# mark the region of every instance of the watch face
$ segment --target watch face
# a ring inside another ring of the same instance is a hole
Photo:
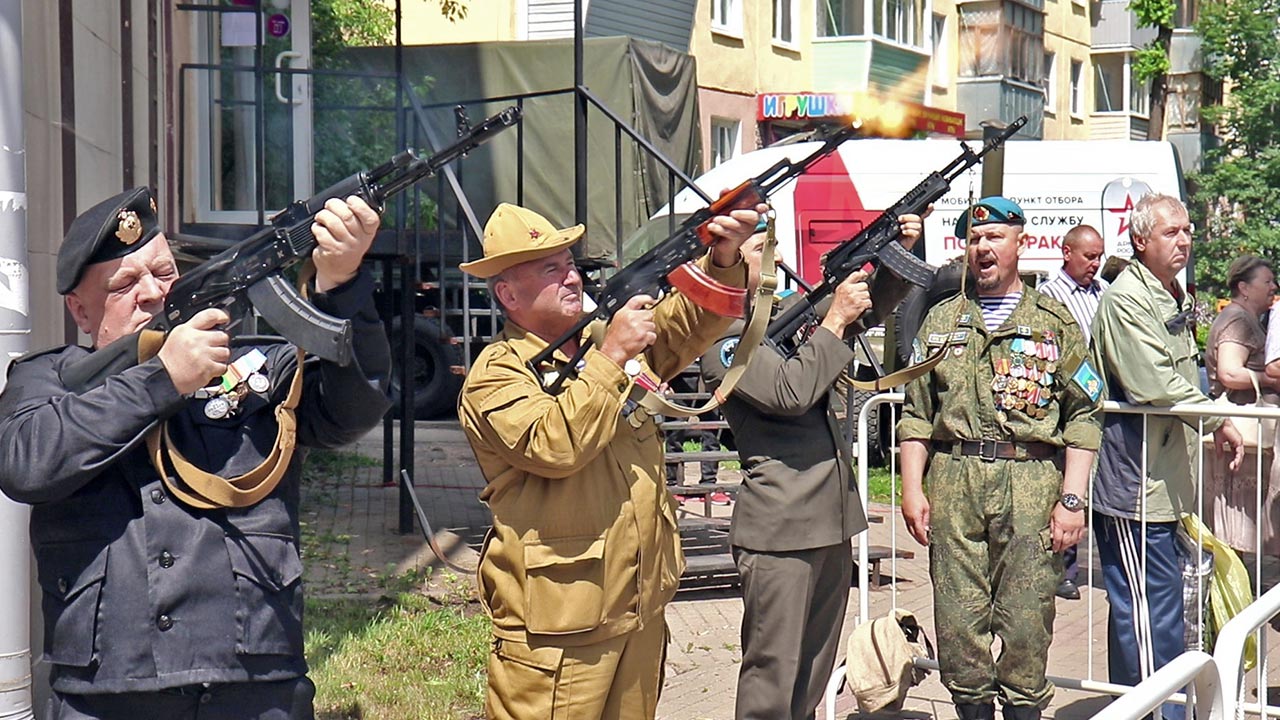
[[[1078,495],[1071,493],[1064,493],[1060,499],[1061,504],[1068,510],[1077,510],[1083,507],[1083,501]]]

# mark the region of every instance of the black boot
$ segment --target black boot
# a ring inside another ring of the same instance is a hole
[[[957,712],[960,720],[994,720],[995,716],[995,708],[993,703],[956,703]]]
[[[1004,720],[1040,720],[1041,716],[1041,709],[1037,706],[1005,704],[1002,709],[1003,711]]]

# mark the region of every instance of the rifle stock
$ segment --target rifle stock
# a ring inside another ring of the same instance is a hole
[[[309,304],[283,277],[281,272],[309,257],[316,244],[310,226],[329,198],[345,199],[355,194],[381,214],[388,199],[428,177],[520,121],[523,112],[514,105],[470,128],[451,144],[425,159],[408,149],[396,154],[387,162],[368,171],[357,172],[308,199],[295,201],[269,220],[272,224],[224,251],[175,281],[166,297],[164,309],[143,329],[167,333],[206,308],[221,308],[234,318],[254,306],[288,341],[321,358],[343,365],[350,363],[352,355],[351,321],[328,316]],[[120,339],[62,370],[61,378],[70,391],[81,392],[101,384],[106,378],[139,363],[137,334]]]
[[[528,362],[537,377],[543,378],[542,364],[550,360],[557,349],[569,342],[578,340],[588,325],[598,320],[607,322],[633,297],[643,294],[658,296],[673,287],[707,310],[731,317],[742,317],[746,308],[745,290],[728,286],[711,278],[693,263],[715,240],[709,229],[710,222],[717,216],[739,209],[753,208],[766,201],[773,192],[805,172],[836,149],[856,132],[856,126],[846,125],[826,137],[821,147],[798,162],[783,159],[757,176],[745,181],[686,218],[674,233],[622,269],[608,281],[596,301],[596,310],[582,316],[576,323]],[[566,367],[574,368],[594,342],[589,338],[582,341]],[[550,394],[557,394],[567,378],[567,372],[560,372],[543,388]]]
[[[962,140],[960,155],[941,170],[933,172],[855,235],[829,252],[823,263],[823,278],[819,284],[771,321],[766,331],[766,342],[790,357],[804,340],[804,330],[817,322],[817,305],[834,292],[837,286],[857,270],[884,265],[904,280],[925,288],[932,282],[934,269],[907,251],[896,242],[900,234],[899,217],[908,214],[922,215],[930,205],[948,192],[954,179],[980,162],[985,155],[1000,146],[1026,124],[1027,117],[1021,116],[997,135],[991,138],[976,153]]]

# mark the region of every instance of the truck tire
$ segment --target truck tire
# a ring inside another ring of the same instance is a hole
[[[867,424],[868,438],[867,442],[868,466],[878,466],[883,464],[884,454],[883,436],[881,432],[881,413],[885,410],[883,405],[875,411],[869,414]],[[848,392],[852,393],[851,413],[848,419],[852,433],[855,449],[858,443],[858,435],[857,418],[867,400],[878,393],[849,388]]]
[[[435,418],[455,410],[463,377],[452,372],[451,367],[464,365],[460,346],[450,343],[451,333],[437,321],[416,315],[413,319],[413,340],[414,354],[412,367],[414,396],[412,405],[415,419],[422,420]],[[393,318],[391,326],[392,371],[390,389],[394,413],[400,402],[400,378],[399,367],[403,338],[401,317]]]
[[[912,356],[912,344],[918,333],[929,310],[958,293],[963,269],[961,263],[950,263],[938,269],[933,283],[927,288],[913,287],[894,312],[895,329],[894,348],[897,355],[898,367],[906,367]]]

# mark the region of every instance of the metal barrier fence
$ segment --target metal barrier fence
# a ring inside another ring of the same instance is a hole
[[[1274,560],[1266,564],[1264,540],[1266,499],[1274,437],[1264,437],[1262,422],[1254,432],[1257,450],[1247,455],[1240,471],[1252,467],[1254,492],[1251,579],[1252,603],[1217,634],[1213,656],[1193,647],[1136,687],[1107,682],[1094,675],[1099,655],[1091,655],[1084,677],[1049,677],[1059,687],[1121,697],[1097,716],[1111,718],[1140,718],[1165,702],[1190,703],[1196,707],[1196,717],[1241,717],[1245,714],[1280,717],[1280,707],[1267,705],[1268,643],[1263,627],[1280,613],[1280,585],[1263,595],[1263,588],[1280,580]],[[884,393],[868,399],[857,415],[855,448],[860,495],[867,502],[870,471],[867,447],[870,413],[885,413],[879,423],[889,422],[890,451],[886,453],[892,510],[896,511],[899,488],[896,424],[903,393]],[[1280,421],[1280,408],[1245,408],[1215,404],[1183,405],[1160,408],[1106,402],[1104,412],[1142,416],[1143,438],[1141,468],[1145,477],[1148,462],[1147,431],[1151,417],[1174,416],[1197,427],[1203,437],[1206,419],[1219,417],[1254,418]],[[869,551],[870,544],[865,535],[859,541],[857,552],[858,613],[855,625],[872,620]],[[1198,514],[1213,532],[1212,510],[1215,498],[1206,496],[1206,477],[1210,471],[1203,441],[1194,454],[1195,503]],[[890,583],[889,606],[877,615],[898,607],[898,549],[904,534],[890,522],[888,558]],[[1095,587],[1093,517],[1089,515],[1088,532],[1078,551],[1087,586]],[[1087,648],[1095,647],[1095,612],[1099,610],[1093,593],[1087,593],[1083,604],[1087,617]],[[834,717],[835,697],[844,668],[839,666],[833,673],[826,698],[827,718]],[[1243,669],[1245,645],[1250,636],[1257,641],[1257,665],[1249,674]],[[1196,589],[1197,625],[1203,629],[1206,586],[1202,575]],[[1144,532],[1139,554],[1145,575],[1147,546]],[[917,658],[917,665],[936,670],[937,662]],[[1245,702],[1250,685],[1259,693],[1258,701]],[[1145,523],[1147,510],[1144,496],[1139,521]],[[1059,610],[1060,617],[1072,613],[1073,604]],[[1191,687],[1191,701],[1180,691],[1185,685]]]

